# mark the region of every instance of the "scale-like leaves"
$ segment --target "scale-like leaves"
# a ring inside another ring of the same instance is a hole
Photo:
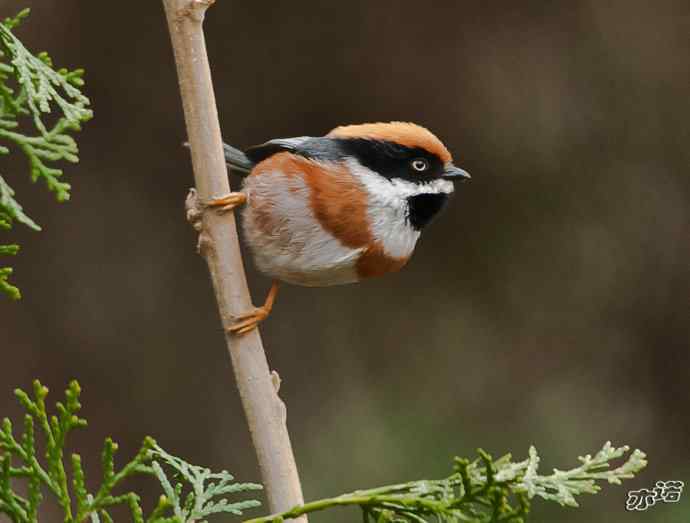
[[[81,124],[93,116],[89,100],[81,91],[83,84],[83,70],[56,69],[47,53],[32,54],[12,32],[28,16],[29,10],[25,9],[16,16],[0,22],[0,155],[6,155],[17,151],[27,158],[31,181],[43,180],[50,191],[54,193],[58,201],[66,201],[70,194],[70,185],[62,180],[63,171],[54,164],[60,161],[78,162],[78,147],[72,135],[80,129]],[[0,179],[0,228],[7,230],[17,221],[35,230],[41,229],[24,211],[15,198],[15,193],[6,180],[7,173]],[[19,290],[7,281],[13,269],[0,266],[0,291],[15,299],[20,297]],[[0,255],[12,255],[18,253],[18,245],[0,245]]]
[[[361,508],[365,523],[458,523],[462,522],[483,523],[525,523],[530,507],[531,500],[536,497],[557,502],[562,505],[577,507],[576,496],[587,493],[594,494],[600,490],[599,481],[620,484],[621,480],[631,478],[647,464],[645,453],[635,450],[622,465],[612,469],[609,462],[620,458],[630,450],[627,446],[615,448],[608,441],[595,456],[580,457],[581,466],[565,471],[554,470],[551,475],[540,475],[538,469],[540,459],[535,448],[531,446],[528,459],[513,463],[509,454],[496,460],[483,450],[478,450],[479,458],[472,462],[462,458],[455,458],[454,474],[439,480],[424,480],[358,491],[332,498],[311,502],[282,513],[248,520],[244,523],[277,523],[305,514],[338,506],[355,505]]]
[[[77,453],[70,456],[70,467],[66,467],[64,453],[69,433],[74,429],[86,426],[86,420],[77,415],[81,408],[79,398],[81,391],[77,381],[71,381],[65,395],[65,401],[56,403],[57,415],[47,413],[45,399],[49,390],[36,380],[32,396],[19,389],[14,392],[26,411],[23,436],[16,436],[11,421],[5,417],[0,428],[0,516],[6,515],[12,523],[38,523],[39,504],[43,501],[42,488],[56,498],[64,513],[63,523],[109,523],[113,521],[110,511],[114,506],[123,505],[128,507],[133,523],[202,523],[202,518],[221,513],[240,515],[247,509],[261,505],[253,499],[230,503],[226,495],[261,489],[261,485],[235,482],[227,471],[216,473],[206,468],[192,465],[166,452],[151,438],[146,437],[137,455],[120,469],[115,464],[117,445],[111,438],[106,439],[101,456],[102,474],[100,485],[94,492],[89,490],[81,457]],[[164,493],[148,516],[144,516],[139,496],[131,491],[117,493],[128,478],[141,474],[158,477]],[[43,436],[44,460],[37,452],[36,433]],[[174,487],[164,469],[170,470],[175,483]],[[27,482],[24,488],[16,488],[18,480]]]
[[[167,499],[171,502],[175,514],[182,522],[192,521],[203,523],[208,516],[220,513],[242,514],[244,510],[260,506],[259,502],[255,500],[247,500],[231,503],[221,496],[242,492],[262,489],[261,485],[250,483],[235,483],[232,475],[225,471],[214,473],[208,468],[192,465],[168,453],[155,444],[152,451],[153,459],[152,468],[162,486]],[[163,465],[172,470],[174,477],[179,480],[173,486],[164,469]],[[188,491],[185,495],[185,486]]]

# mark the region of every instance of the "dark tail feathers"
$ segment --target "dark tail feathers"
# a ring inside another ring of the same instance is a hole
[[[255,165],[242,151],[224,143],[223,145],[226,163],[230,169],[243,176],[247,176]]]

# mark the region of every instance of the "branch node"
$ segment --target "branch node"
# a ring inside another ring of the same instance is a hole
[[[199,234],[197,244],[197,252],[201,255],[205,257],[213,247],[210,235],[206,233],[203,222],[204,212],[207,208],[202,204],[200,204],[196,189],[191,187],[185,201],[186,219]]]
[[[186,217],[187,220],[197,232],[201,232],[203,228],[202,218],[203,216],[203,212],[199,205],[198,200],[197,192],[195,188],[190,188],[185,201]]]
[[[197,253],[203,257],[206,258],[211,250],[213,249],[213,243],[211,237],[204,230],[198,235],[197,248]]]
[[[181,22],[186,17],[198,22],[203,22],[206,10],[215,3],[215,0],[190,0],[190,2],[185,6],[179,9],[176,13],[177,23]]]
[[[278,393],[280,388],[281,383],[281,379],[277,371],[273,370],[271,372],[271,380],[276,393]]]

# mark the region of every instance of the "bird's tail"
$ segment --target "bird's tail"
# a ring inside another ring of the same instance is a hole
[[[247,176],[255,165],[242,151],[224,143],[223,145],[226,162],[229,168],[242,176]]]

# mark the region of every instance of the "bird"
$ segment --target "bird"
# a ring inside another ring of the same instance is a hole
[[[244,177],[241,190],[207,202],[207,206],[224,213],[241,205],[243,237],[249,246],[258,270],[274,279],[264,304],[238,317],[228,331],[239,336],[252,330],[270,314],[281,282],[303,286],[316,287],[353,283],[400,270],[408,261],[423,230],[445,205],[454,191],[454,182],[470,180],[470,174],[453,164],[453,158],[442,142],[425,127],[409,122],[394,121],[339,126],[321,137],[305,136],[275,139],[244,150],[223,143],[228,169]]]

